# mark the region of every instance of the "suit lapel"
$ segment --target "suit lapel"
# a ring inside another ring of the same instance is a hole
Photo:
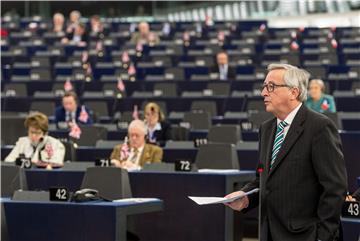
[[[146,160],[146,158],[147,158],[149,154],[148,155],[149,150],[149,146],[146,144],[145,143],[144,148],[139,161],[139,165],[142,166],[145,164]]]
[[[303,131],[304,127],[302,125],[305,119],[306,115],[306,109],[303,104],[300,108],[293,121],[287,134],[280,150],[275,160],[274,165],[269,173],[269,177],[275,172],[277,168],[283,160],[292,147],[296,142],[299,137]],[[270,154],[269,158],[272,155]]]

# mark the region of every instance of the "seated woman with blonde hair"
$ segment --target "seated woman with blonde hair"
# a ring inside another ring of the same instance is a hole
[[[5,162],[15,162],[17,158],[26,158],[30,159],[33,164],[40,167],[45,167],[49,169],[56,166],[62,166],[65,154],[65,147],[60,141],[53,137],[47,135],[48,131],[48,120],[47,116],[42,113],[38,112],[34,112],[27,117],[24,124],[28,131],[28,136],[20,137],[16,143],[15,146],[10,153],[5,159]]]
[[[164,145],[166,141],[171,139],[171,129],[170,124],[165,121],[165,116],[161,109],[159,105],[153,102],[148,102],[144,108],[145,122],[147,129],[147,135],[148,141],[149,143],[158,144],[162,147]]]

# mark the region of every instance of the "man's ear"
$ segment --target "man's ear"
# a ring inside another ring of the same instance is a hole
[[[300,95],[300,91],[299,88],[295,87],[293,88],[291,88],[290,93],[291,97],[290,95],[290,100],[296,100],[298,99]]]
[[[295,87],[291,89],[291,93],[292,97],[291,100],[298,99],[299,95],[300,95],[300,91],[299,88]]]

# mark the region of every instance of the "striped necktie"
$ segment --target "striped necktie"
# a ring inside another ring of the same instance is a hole
[[[284,140],[284,128],[289,124],[284,121],[281,121],[277,127],[276,135],[275,137],[274,144],[272,149],[272,153],[270,166],[270,170],[272,168],[278,153],[279,152],[281,147]]]
[[[133,155],[130,160],[130,162],[132,162],[136,164],[137,159],[139,152],[140,151],[136,148],[134,148],[133,151]]]

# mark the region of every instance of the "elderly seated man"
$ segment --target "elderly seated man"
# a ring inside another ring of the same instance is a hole
[[[66,31],[68,34],[73,33],[78,25],[80,24],[81,14],[79,11],[75,10],[74,10],[70,12],[69,19],[67,26],[67,30]]]
[[[53,22],[52,31],[58,33],[65,32],[65,19],[63,14],[61,13],[55,13],[53,16]]]
[[[147,163],[161,162],[163,154],[163,150],[158,146],[146,143],[147,128],[144,122],[140,120],[135,120],[130,123],[128,129],[128,133],[129,143],[125,143],[115,146],[110,158],[111,159],[111,163],[117,167],[123,168],[129,170],[133,170],[140,169]]]
[[[141,45],[148,44],[152,44],[154,45],[159,44],[160,40],[158,36],[155,32],[150,31],[150,27],[148,23],[146,22],[140,22],[138,25],[138,32],[135,32],[132,36],[132,37],[130,41],[134,44],[143,44]]]

